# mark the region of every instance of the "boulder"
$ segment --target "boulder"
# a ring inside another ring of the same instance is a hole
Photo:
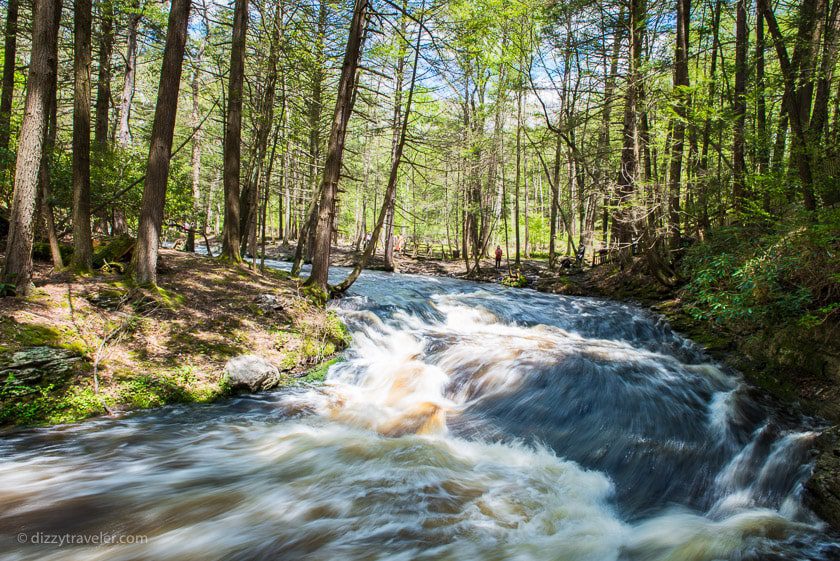
[[[10,357],[4,360],[0,360],[0,381],[5,380],[11,375],[18,384],[33,385],[57,381],[65,378],[73,372],[76,364],[82,358],[73,352],[65,349],[46,346],[34,346],[12,353]]]
[[[270,389],[278,385],[281,376],[279,369],[258,355],[240,355],[229,360],[224,369],[225,375],[232,390],[244,390],[253,392]]]
[[[840,531],[840,426],[834,426],[821,433],[816,442],[816,459],[813,475],[806,485],[805,501],[807,506],[823,519],[836,531]]]

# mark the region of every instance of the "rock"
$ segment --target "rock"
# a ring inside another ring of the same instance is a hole
[[[15,352],[6,361],[0,361],[0,381],[5,381],[10,375],[14,377],[18,384],[31,385],[59,380],[64,378],[73,372],[76,364],[82,358],[73,352],[65,349],[46,346],[35,346]]]
[[[817,456],[813,475],[806,485],[806,492],[805,499],[807,506],[830,525],[834,530],[840,530],[840,426],[834,426],[824,431],[816,440]]]
[[[229,360],[225,367],[224,371],[231,388],[237,390],[245,390],[253,392],[270,389],[278,385],[280,378],[280,370],[258,355],[240,355]]]
[[[263,312],[268,313],[281,310],[283,309],[283,302],[275,295],[269,293],[258,295],[255,299],[255,301],[258,306]]]

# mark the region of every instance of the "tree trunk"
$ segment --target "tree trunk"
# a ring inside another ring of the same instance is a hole
[[[673,129],[671,149],[670,178],[670,188],[668,208],[669,235],[671,251],[677,249],[681,241],[680,214],[681,180],[687,110],[689,99],[689,74],[688,59],[691,0],[677,0],[676,40],[673,82],[676,100],[674,109],[676,116],[673,122]]]
[[[748,76],[747,60],[748,37],[746,0],[737,0],[736,7],[735,66],[735,84],[733,110],[734,118],[733,141],[733,189],[732,193],[734,206],[736,212],[740,211],[746,195],[745,176],[746,171],[745,152],[746,85]]]
[[[131,144],[132,139],[130,129],[130,116],[132,103],[135,90],[135,86],[137,59],[137,36],[142,14],[139,0],[135,0],[129,5],[128,37],[127,50],[125,60],[125,70],[124,83],[119,112],[119,126],[117,140],[120,145],[125,147]]]
[[[222,257],[234,263],[240,263],[242,259],[240,249],[241,242],[240,219],[240,174],[241,152],[242,100],[245,57],[245,43],[248,14],[248,0],[236,0],[234,11],[234,19],[231,54],[227,116],[224,143],[224,173],[225,219],[223,239]]]
[[[90,116],[91,100],[91,0],[75,0],[74,9],[74,99],[73,122],[73,236],[74,248],[71,266],[78,273],[92,270],[92,253],[90,203],[90,138],[91,120]]]
[[[622,264],[627,263],[631,256],[631,247],[636,233],[637,223],[634,210],[631,206],[638,178],[639,168],[639,134],[636,118],[637,108],[641,101],[639,94],[641,90],[641,53],[645,28],[646,1],[642,0],[630,0],[629,16],[630,30],[629,74],[626,88],[623,127],[623,141],[621,155],[621,166],[618,178],[618,208],[615,215],[615,220],[618,232],[619,259]]]
[[[52,153],[55,143],[57,128],[57,94],[56,85],[57,74],[52,75],[53,82],[50,88],[48,131],[46,137],[39,172],[39,181],[41,213],[45,224],[54,270],[58,271],[64,268],[63,259],[61,255],[52,206],[51,181],[50,177]],[[58,31],[59,18],[55,18],[55,35]]]
[[[37,205],[38,177],[45,144],[49,111],[50,91],[56,82],[58,25],[61,9],[61,0],[35,0],[32,40],[26,100],[18,146],[15,174],[15,181],[10,218],[10,228],[7,242],[6,257],[2,278],[3,282],[14,285],[17,296],[29,295],[32,285],[32,248],[36,223],[35,217]]]
[[[112,0],[103,0],[100,4],[100,20],[99,67],[98,74],[94,141],[98,150],[103,150],[107,145],[109,125],[109,113],[111,93],[111,61],[113,49],[114,35],[113,27],[114,13]]]
[[[520,198],[521,172],[521,158],[522,144],[521,140],[522,128],[522,106],[523,88],[519,87],[517,93],[516,145],[516,161],[514,191],[514,227],[515,249],[515,256],[514,265],[517,269],[521,267],[520,246]]]
[[[15,79],[16,55],[19,4],[19,0],[8,0],[5,33],[4,60],[2,82],[2,90],[0,94],[0,158],[5,158],[8,151],[11,136],[10,121],[14,91]],[[3,168],[4,173],[6,168],[4,163]]]
[[[172,0],[155,112],[150,143],[150,148],[139,223],[137,243],[133,254],[131,268],[139,285],[156,284],[159,239],[162,225],[168,175],[177,108],[177,104],[186,40],[191,0]]]
[[[405,143],[415,86],[421,39],[423,30],[423,21],[421,18],[418,34],[414,48],[414,58],[405,111],[399,131],[397,141],[393,149],[391,167],[388,183],[383,200],[383,205],[369,242],[367,243],[363,254],[348,277],[333,289],[332,294],[334,295],[346,292],[359,276],[367,263],[374,253],[377,241],[387,216],[389,206],[393,204],[395,196],[399,172],[399,168]],[[420,9],[422,14],[425,1]],[[403,28],[403,36],[405,33],[405,28]],[[400,59],[401,63],[403,59],[401,55]]]
[[[193,130],[191,157],[192,201],[193,210],[185,248],[187,252],[195,252],[195,232],[198,227],[198,216],[201,211],[200,198],[201,156],[201,148],[202,136],[200,116],[199,93],[200,86],[199,79],[199,70],[203,48],[200,48],[199,53],[196,57],[191,83],[192,108],[191,119]]]
[[[397,35],[398,47],[398,61],[394,81],[395,95],[392,119],[392,170],[394,166],[394,159],[401,157],[402,149],[400,144],[404,143],[405,129],[402,125],[402,94],[404,71],[407,53],[406,43],[404,39],[407,28],[407,19],[404,15],[401,19],[400,31]],[[394,177],[394,188],[390,188],[390,178],[384,201],[385,214],[384,255],[385,269],[392,272],[395,268],[394,263],[394,227],[396,192],[397,177]],[[403,11],[407,3],[403,2]]]
[[[365,29],[368,19],[368,0],[356,0],[343,62],[335,110],[328,142],[326,159],[320,191],[311,274],[305,285],[316,288],[324,294],[328,294],[328,275],[329,271],[333,220],[338,183],[341,173],[341,167],[347,127],[355,100],[356,73],[364,40]]]
[[[803,200],[806,210],[812,211],[816,210],[816,200],[813,188],[813,179],[811,149],[807,137],[806,125],[802,119],[803,109],[799,106],[802,99],[798,91],[796,66],[790,60],[781,31],[769,2],[765,2],[763,7],[765,20],[774,42],[780,65],[785,86],[784,102],[786,103],[788,120],[794,135],[794,144],[792,151],[797,167],[803,195]],[[803,12],[808,10],[807,6],[808,2],[804,2],[802,6]],[[803,57],[800,64],[807,65],[807,57]],[[801,19],[805,20],[804,13]]]

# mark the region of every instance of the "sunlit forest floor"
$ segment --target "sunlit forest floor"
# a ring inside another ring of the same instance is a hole
[[[258,354],[279,368],[287,384],[326,361],[345,343],[346,335],[338,318],[300,296],[297,282],[278,272],[257,273],[244,268],[230,268],[207,258],[163,249],[158,290],[139,289],[126,283],[116,264],[83,279],[65,273],[51,276],[48,265],[36,264],[35,293],[28,299],[0,299],[0,424],[49,424],[74,421],[85,417],[177,402],[207,402],[229,393],[223,369],[228,359],[244,353]]]

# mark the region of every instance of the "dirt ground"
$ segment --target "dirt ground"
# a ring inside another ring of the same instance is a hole
[[[228,359],[239,354],[256,353],[276,365],[290,379],[318,365],[344,344],[346,335],[338,318],[300,296],[298,281],[274,270],[261,274],[244,267],[227,267],[217,261],[173,250],[162,250],[158,290],[132,288],[118,272],[99,272],[89,277],[78,277],[65,273],[53,275],[48,264],[36,263],[35,293],[28,299],[0,298],[0,372],[14,362],[15,353],[36,347],[60,348],[77,358],[72,376],[55,379],[46,372],[44,379],[23,383],[12,369],[0,382],[0,424],[64,422],[103,412],[157,405],[174,401],[208,401],[226,393],[222,371]]]

